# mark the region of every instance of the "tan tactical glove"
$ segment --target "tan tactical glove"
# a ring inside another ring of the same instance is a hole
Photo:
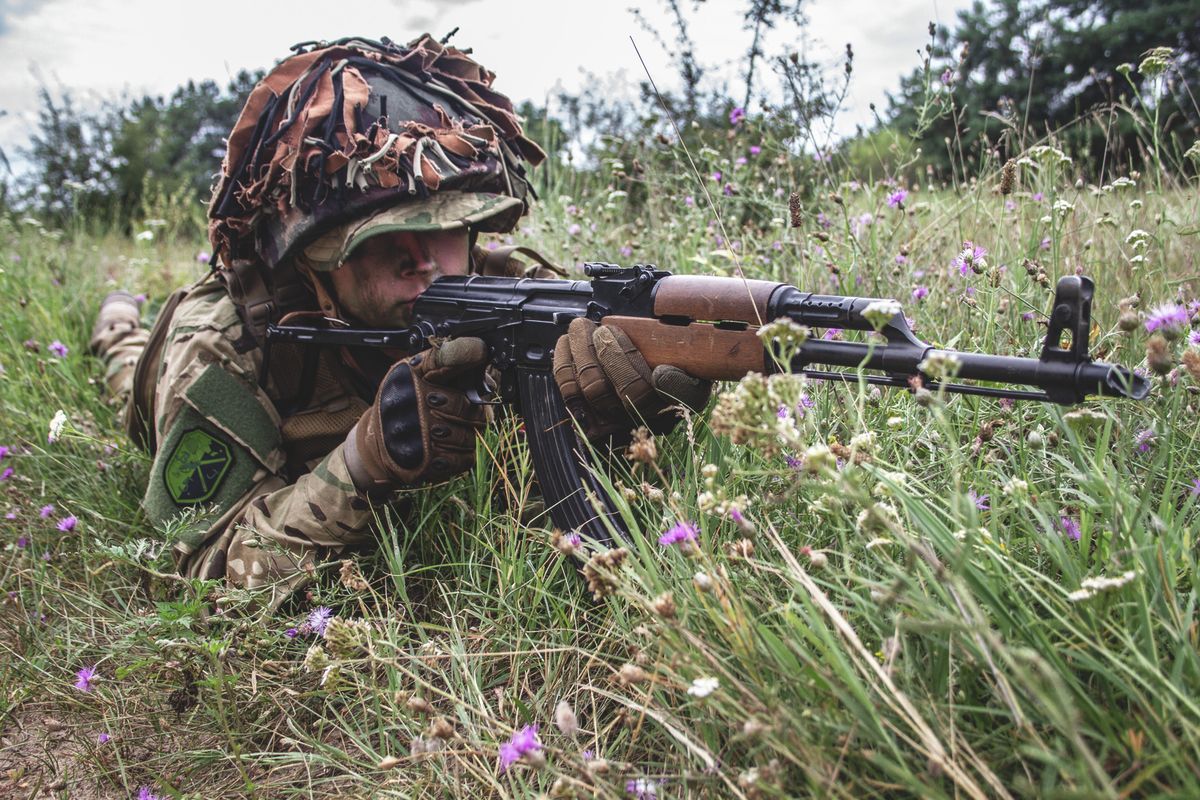
[[[381,383],[374,402],[347,436],[343,452],[351,475],[358,490],[378,496],[399,488],[438,482],[470,469],[474,463],[476,433],[487,423],[485,407],[471,404],[459,386],[480,378],[488,357],[486,344],[479,338],[461,338],[396,363]]]
[[[626,440],[634,427],[644,424],[657,433],[666,433],[678,422],[677,406],[681,404],[695,411],[703,410],[712,392],[712,383],[692,377],[676,366],[660,365],[651,370],[645,359],[625,334],[617,328],[600,325],[584,318],[576,318],[571,322],[567,334],[558,339],[554,355],[554,375],[567,408],[579,422],[589,440],[595,442],[607,439]]]

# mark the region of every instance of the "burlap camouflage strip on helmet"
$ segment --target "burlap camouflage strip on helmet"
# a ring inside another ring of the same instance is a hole
[[[259,258],[272,269],[329,228],[378,209],[452,190],[507,195],[524,202],[531,190],[519,160],[537,164],[545,157],[540,149],[524,136],[510,100],[490,88],[494,76],[456,48],[444,46],[426,34],[405,47],[351,38],[296,55],[279,64],[254,90],[235,126],[210,208],[210,237],[220,265],[231,267],[235,259]],[[484,230],[509,230],[519,215],[487,217]]]

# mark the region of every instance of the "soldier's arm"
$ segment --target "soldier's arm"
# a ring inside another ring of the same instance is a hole
[[[240,320],[222,292],[203,287],[176,312],[156,383],[155,418],[159,443],[144,501],[149,518],[169,535],[180,574],[191,577],[225,578],[235,585],[250,588],[277,585],[277,600],[305,579],[307,564],[336,555],[343,547],[369,539],[370,506],[351,481],[341,446],[336,447],[308,473],[292,483],[286,479],[278,413],[257,383],[258,351],[239,353],[234,344],[241,335]]]

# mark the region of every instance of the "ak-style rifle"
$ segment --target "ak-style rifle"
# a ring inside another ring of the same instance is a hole
[[[754,372],[791,371],[815,379],[911,388],[916,378],[928,390],[1074,405],[1092,394],[1142,400],[1150,390],[1149,380],[1123,367],[1090,359],[1087,351],[1094,284],[1088,277],[1070,276],[1059,280],[1040,357],[1030,358],[943,350],[917,339],[895,301],[816,294],[782,283],[734,278],[676,275],[644,264],[626,268],[606,263],[588,263],[584,268],[591,281],[469,276],[440,277],[414,302],[414,324],[406,329],[378,330],[271,325],[267,340],[328,345],[385,347],[418,353],[438,338],[479,337],[488,344],[491,363],[500,374],[499,400],[514,406],[523,419],[536,475],[554,525],[606,542],[627,532],[622,520],[594,473],[553,377],[554,346],[576,316],[621,328],[651,365],[672,364],[701,379],[732,381]],[[760,326],[782,318],[813,328],[877,331],[886,343],[806,338],[785,363],[776,349],[757,335]],[[941,381],[921,368],[939,360],[957,365],[956,382]],[[473,401],[485,402],[489,391],[482,383],[467,390]],[[879,318],[880,308],[896,310],[887,320]],[[999,387],[958,380],[1005,384]]]

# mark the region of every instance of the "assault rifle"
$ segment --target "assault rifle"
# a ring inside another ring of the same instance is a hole
[[[701,379],[733,381],[753,372],[797,372],[814,379],[910,388],[917,377],[929,390],[1073,405],[1094,394],[1142,400],[1151,388],[1148,379],[1123,367],[1090,359],[1087,349],[1094,284],[1088,277],[1068,276],[1058,282],[1044,346],[1038,359],[942,350],[918,339],[899,310],[880,326],[879,309],[899,309],[893,301],[809,293],[783,283],[723,277],[677,276],[644,264],[626,268],[604,263],[589,263],[583,268],[592,281],[468,276],[439,277],[414,303],[414,326],[393,331],[270,325],[267,340],[323,345],[384,347],[416,352],[426,349],[435,338],[480,337],[488,344],[491,363],[500,373],[499,399],[515,406],[523,419],[535,470],[553,522],[563,530],[578,531],[604,543],[627,530],[592,469],[552,374],[554,346],[576,316],[621,328],[651,365],[672,364]],[[759,327],[782,317],[812,328],[879,331],[886,344],[807,338],[787,363],[756,334]],[[1034,387],[1038,391],[936,380],[920,368],[940,358],[958,363],[957,379]],[[467,390],[472,401],[484,402],[489,390],[481,385]],[[814,369],[814,365],[856,369],[849,371]]]

